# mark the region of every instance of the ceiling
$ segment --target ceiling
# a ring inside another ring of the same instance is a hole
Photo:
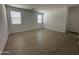
[[[37,11],[48,11],[55,10],[61,8],[66,7],[79,6],[76,4],[77,5],[73,4],[11,4],[8,6],[20,7],[18,8],[31,9],[33,8]]]

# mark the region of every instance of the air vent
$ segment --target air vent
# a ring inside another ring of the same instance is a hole
[[[35,11],[35,8],[32,8],[33,11]]]

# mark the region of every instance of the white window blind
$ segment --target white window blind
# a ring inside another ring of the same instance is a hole
[[[21,24],[21,12],[14,11],[10,11],[10,13],[12,24]]]

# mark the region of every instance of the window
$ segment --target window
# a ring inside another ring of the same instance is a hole
[[[38,15],[37,18],[37,23],[42,23],[42,15]]]
[[[21,12],[11,11],[10,13],[12,24],[21,24]]]

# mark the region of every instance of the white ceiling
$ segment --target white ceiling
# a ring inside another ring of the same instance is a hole
[[[26,9],[30,9],[35,8],[36,11],[46,11],[51,10],[55,10],[59,8],[66,7],[76,6],[78,5],[72,4],[10,4],[10,6],[13,6]]]

